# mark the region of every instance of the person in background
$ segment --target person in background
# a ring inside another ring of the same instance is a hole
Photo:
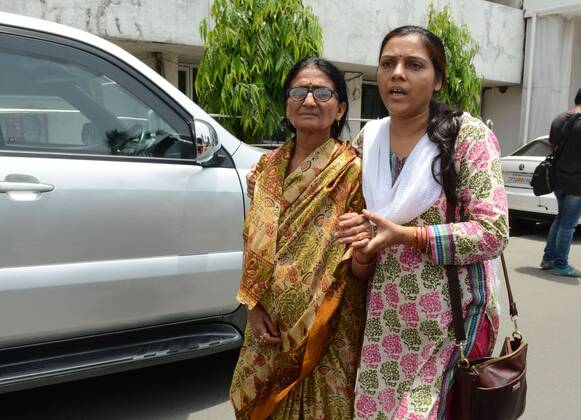
[[[502,252],[508,241],[507,201],[501,173],[499,145],[495,136],[482,121],[436,101],[434,96],[446,82],[446,56],[442,41],[426,29],[415,26],[405,26],[392,30],[381,43],[377,73],[378,90],[391,117],[367,123],[354,145],[362,150],[363,172],[363,188],[367,209],[362,214],[352,213],[341,216],[337,238],[353,246],[357,260],[377,265],[368,289],[366,326],[356,386],[355,417],[363,419],[410,419],[461,418],[461,414],[453,411],[453,394],[451,390],[459,350],[455,345],[446,265],[456,265],[459,276],[467,337],[465,352],[469,357],[487,356],[493,351],[499,325],[495,276],[492,260]],[[451,223],[447,221],[447,211],[453,203],[456,209]],[[371,240],[370,229],[377,231]]]
[[[253,173],[256,177],[253,201],[244,225],[244,249],[243,274],[237,299],[248,308],[248,320],[244,342],[233,376],[230,394],[237,419],[351,419],[353,415],[354,387],[365,316],[365,283],[356,279],[351,270],[351,249],[334,239],[335,227],[339,216],[345,213],[361,212],[364,206],[361,188],[361,161],[350,142],[337,140],[346,120],[348,105],[346,85],[342,73],[326,60],[311,57],[301,60],[288,73],[285,83],[287,120],[294,137],[278,149],[263,155]],[[367,270],[354,264],[354,273]]]
[[[569,264],[568,259],[575,228],[581,216],[581,91],[579,88],[574,100],[575,106],[569,111],[558,115],[551,124],[549,139],[552,148],[557,150],[560,155],[558,159],[554,162],[555,190],[558,206],[558,213],[551,226],[540,267],[544,269],[550,269],[554,275],[573,277],[581,277],[581,271]]]

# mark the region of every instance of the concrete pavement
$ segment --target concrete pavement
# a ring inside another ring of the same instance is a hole
[[[228,400],[229,383],[237,357],[236,351],[189,361],[59,385],[8,394],[0,395],[0,419],[5,420],[187,420],[227,420],[235,418]],[[548,226],[539,226],[532,231],[521,233],[511,238],[506,254],[513,290],[520,314],[520,328],[530,345],[528,360],[528,397],[527,410],[522,418],[528,420],[569,420],[580,419],[581,362],[576,354],[581,345],[580,323],[581,319],[581,279],[562,278],[538,269],[548,229]],[[512,332],[512,325],[509,319],[505,288],[501,289],[502,315],[500,339]],[[581,230],[577,231],[571,254],[571,263],[581,268]]]
[[[528,389],[527,406],[523,419],[531,420],[568,419],[581,419],[581,414],[579,390],[581,392],[581,359],[577,357],[577,352],[581,347],[581,334],[579,326],[581,322],[581,279],[560,277],[537,268],[540,262],[548,230],[548,226],[541,226],[525,235],[511,237],[506,255],[513,292],[519,311],[519,326],[529,344],[527,372]],[[501,291],[502,307],[502,317],[501,328],[496,355],[504,337],[512,332],[512,324],[509,319],[506,292],[503,287]],[[577,267],[581,267],[581,230],[577,229],[570,255],[570,262]]]

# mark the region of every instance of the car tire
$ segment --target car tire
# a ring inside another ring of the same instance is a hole
[[[514,216],[509,214],[509,225],[511,232],[515,232],[515,231],[519,232],[528,231],[532,229],[536,225],[537,221],[528,219],[518,218]]]

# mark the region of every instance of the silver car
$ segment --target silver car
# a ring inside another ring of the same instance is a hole
[[[257,161],[262,151],[241,143],[157,73],[125,51],[100,38],[72,28],[40,20],[0,13],[0,315],[0,392],[208,354],[238,347],[242,343],[241,329],[246,319],[234,297],[239,283],[242,252],[242,226],[246,207],[243,177],[251,164]]]

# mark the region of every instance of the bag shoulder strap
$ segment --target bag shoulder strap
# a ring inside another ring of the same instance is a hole
[[[463,351],[463,347],[466,341],[466,335],[465,331],[461,300],[461,291],[459,281],[457,266],[453,265],[446,265],[445,267],[448,277],[449,292],[451,301],[454,330],[457,345],[459,345]],[[509,313],[515,325],[515,331],[512,335],[517,334],[522,338],[517,325],[516,321],[518,317],[518,312],[516,304],[514,300],[510,284],[507,267],[503,252],[501,256],[502,269],[509,301]],[[453,223],[455,220],[455,211],[456,207],[455,203],[448,201],[448,205],[446,214],[446,223]]]
[[[452,307],[453,322],[456,340],[458,343],[467,341],[466,340],[461,300],[461,291],[459,281],[458,270],[456,265],[446,265],[445,268],[447,273],[451,307]],[[446,223],[450,223],[454,222],[454,217],[456,204],[448,200],[447,205],[447,210]]]
[[[457,265],[445,265],[448,279],[448,285],[452,310],[454,331],[456,339],[456,344],[460,346],[462,358],[463,354],[464,345],[466,342],[466,335],[465,331],[461,299],[461,290],[459,280]],[[518,315],[517,305],[514,301],[512,291],[510,285],[504,254],[501,254],[501,260],[503,271],[509,302],[509,311],[512,319],[515,325],[515,331],[512,335],[519,334],[516,322]],[[448,188],[444,188],[447,200],[446,221],[449,224],[454,222],[458,196],[455,191],[449,193]],[[455,169],[454,164],[450,164],[447,170],[450,171],[447,178],[452,180],[456,184],[457,175]],[[451,149],[452,160],[454,159],[456,138]]]

